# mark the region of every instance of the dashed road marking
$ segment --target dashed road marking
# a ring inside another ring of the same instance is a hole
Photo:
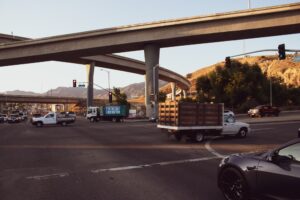
[[[275,128],[260,128],[258,129],[251,129],[252,132],[264,131],[265,130],[271,130]]]
[[[114,171],[123,171],[128,170],[139,169],[148,168],[156,166],[164,166],[178,164],[188,163],[205,161],[214,159],[218,159],[220,157],[213,156],[211,157],[205,157],[201,158],[189,159],[173,161],[158,162],[158,163],[147,164],[132,166],[117,167],[113,168],[99,169],[91,170],[92,173],[111,172]]]
[[[207,141],[204,146],[205,146],[206,149],[211,153],[219,158],[223,158],[226,156],[219,153],[210,146],[211,142],[215,139],[220,137],[215,137],[212,139]]]
[[[26,177],[27,179],[40,180],[44,180],[52,178],[62,178],[70,175],[68,174],[70,173],[64,172],[62,173],[50,174],[46,175],[32,176]]]

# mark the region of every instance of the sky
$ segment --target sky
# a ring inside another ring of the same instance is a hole
[[[162,0],[153,0],[149,1],[141,0],[72,0],[67,1],[55,0],[28,0],[24,1],[16,0],[0,0],[0,33],[33,38],[38,38],[85,31],[141,23],[195,16],[211,14],[248,9],[249,4],[249,0]],[[167,48],[162,48],[160,52],[160,65],[184,76],[189,73],[223,60],[227,56],[263,49],[276,49],[278,44],[285,43],[287,49],[300,49],[300,34],[294,34],[281,36],[213,43],[192,45]],[[86,73],[85,66],[51,61],[39,63],[0,67],[0,92],[16,90],[31,91],[41,93],[60,87],[72,87],[72,80],[76,78],[77,82],[86,82]],[[111,87],[122,87],[130,84],[144,81],[144,76],[130,73],[106,69],[110,71]],[[256,8],[283,4],[300,2],[299,0],[250,0],[251,8]],[[95,68],[94,82],[99,85],[106,88],[108,87],[108,73],[100,70],[102,68]],[[143,51],[133,51],[135,52],[118,53],[120,55],[144,61],[144,55]]]

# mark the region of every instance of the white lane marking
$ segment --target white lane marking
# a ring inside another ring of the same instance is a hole
[[[44,180],[52,178],[62,178],[70,175],[68,174],[70,173],[62,172],[64,173],[51,174],[47,175],[33,176],[25,177],[28,179],[40,180]]]
[[[135,169],[139,169],[152,167],[157,166],[164,166],[176,164],[190,163],[195,162],[205,161],[214,159],[218,159],[220,157],[216,157],[214,156],[212,157],[207,157],[192,159],[181,160],[173,161],[159,162],[157,163],[147,164],[132,166],[128,166],[112,168],[103,169],[99,169],[91,170],[92,173],[97,173],[113,171],[122,171]]]
[[[215,137],[213,138],[212,139],[207,141],[204,146],[205,146],[206,149],[211,153],[219,158],[223,158],[226,156],[219,153],[210,146],[211,142],[215,139],[219,137]]]
[[[270,130],[275,129],[273,128],[261,128],[259,129],[251,129],[251,133],[253,130],[253,132],[257,131]]]

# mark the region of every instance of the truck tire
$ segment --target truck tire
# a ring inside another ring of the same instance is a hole
[[[93,122],[95,121],[94,118],[90,118],[90,122],[94,123]]]
[[[66,122],[62,122],[61,124],[62,126],[66,126],[68,124]]]
[[[195,142],[199,143],[204,141],[205,135],[201,132],[197,132],[194,136],[194,138],[193,138]]]
[[[43,123],[41,122],[37,122],[36,125],[38,127],[42,127],[43,125]]]
[[[237,136],[238,137],[243,138],[247,137],[247,132],[248,132],[247,128],[241,128],[238,133]]]

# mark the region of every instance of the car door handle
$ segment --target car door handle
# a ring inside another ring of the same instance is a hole
[[[257,167],[255,166],[247,166],[247,170],[249,170],[249,171],[257,169]]]

